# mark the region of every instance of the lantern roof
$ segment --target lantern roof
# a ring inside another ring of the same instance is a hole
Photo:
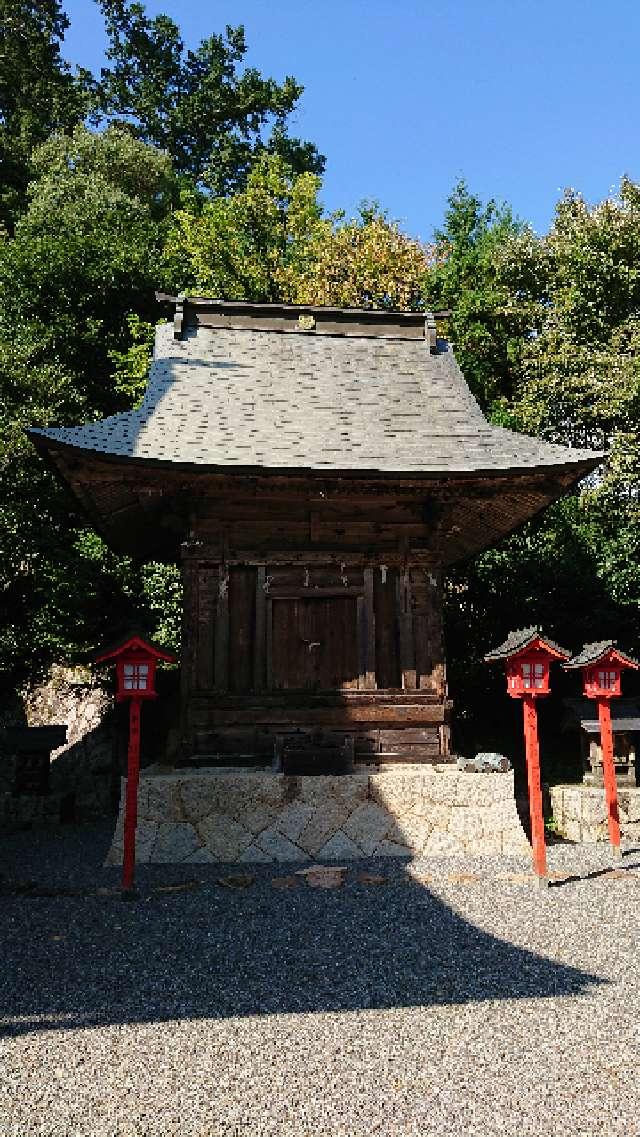
[[[566,447],[499,427],[488,422],[465,381],[449,343],[437,337],[432,313],[344,309],[158,296],[175,307],[174,321],[159,325],[147,390],[140,407],[83,425],[29,430],[34,445],[51,457],[64,450],[107,460],[213,472],[309,472],[427,477],[494,474],[501,471],[569,473],[576,481],[602,462],[603,452]]]
[[[143,653],[149,657],[166,662],[176,663],[177,659],[175,655],[147,640],[139,634],[135,633],[126,638],[102,650],[94,659],[94,663],[104,663],[118,658],[131,652]]]
[[[616,640],[606,640],[585,644],[578,653],[562,665],[566,669],[576,669],[599,664],[616,664],[621,667],[636,669],[640,668],[640,663],[630,656],[620,651],[616,646]]]
[[[509,632],[504,642],[489,652],[484,657],[484,661],[489,662],[505,660],[519,655],[531,650],[541,650],[545,651],[554,658],[561,660],[569,659],[571,653],[543,634],[540,628],[536,626]]]

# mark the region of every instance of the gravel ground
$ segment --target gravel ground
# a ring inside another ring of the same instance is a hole
[[[393,860],[353,864],[340,890],[311,890],[287,865],[250,870],[254,880],[238,888],[238,866],[145,866],[138,869],[139,899],[124,902],[117,892],[119,870],[101,868],[111,831],[103,825],[55,833],[19,834],[0,842],[3,955],[0,964],[0,1137],[172,1135],[206,1137],[418,1135],[640,1135],[640,1088],[635,1081],[640,1029],[640,851],[629,850],[614,873],[608,848],[555,846],[549,861],[558,878],[542,893],[530,878],[526,861],[431,859],[408,866]],[[364,871],[383,880],[358,880]]]

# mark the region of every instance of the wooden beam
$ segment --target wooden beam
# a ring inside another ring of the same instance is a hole
[[[231,709],[220,705],[212,700],[206,711],[206,724],[210,726],[229,724],[235,725],[265,723],[300,725],[334,725],[344,730],[356,723],[386,723],[390,726],[408,724],[419,726],[431,723],[438,724],[443,721],[445,709],[442,704],[385,705],[371,704],[364,706],[336,707],[295,707],[251,706]]]
[[[360,691],[353,689],[343,689],[326,692],[317,692],[304,689],[288,690],[284,689],[269,693],[265,691],[257,701],[253,694],[242,694],[226,693],[214,696],[216,706],[230,709],[250,707],[254,705],[265,707],[286,707],[297,706],[312,710],[316,707],[341,707],[348,716],[352,706],[363,707],[377,705],[392,706],[443,706],[447,712],[453,707],[450,700],[444,701],[431,692],[419,691],[377,690],[373,692]],[[193,704],[207,705],[211,700],[210,693],[194,692],[192,699]]]
[[[275,599],[307,599],[312,600],[316,598],[363,597],[363,589],[359,587],[353,587],[337,585],[326,587],[318,587],[312,586],[298,589],[285,586],[279,587],[276,582],[270,589],[270,595]]]

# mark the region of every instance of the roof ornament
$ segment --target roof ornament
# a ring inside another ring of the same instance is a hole
[[[176,296],[174,319],[174,339],[179,340],[183,339],[185,317],[184,306],[187,300],[187,296],[185,292],[181,292]]]
[[[431,312],[425,312],[425,336],[431,354],[437,354],[437,341],[436,322],[435,315]]]

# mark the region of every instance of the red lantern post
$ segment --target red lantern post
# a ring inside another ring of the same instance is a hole
[[[177,658],[135,635],[118,645],[101,653],[95,659],[96,663],[115,662],[117,679],[116,701],[128,700],[130,707],[126,798],[125,803],[123,866],[122,887],[124,893],[131,893],[133,889],[135,864],[135,845],[140,757],[140,729],[141,705],[143,700],[156,698],[155,675],[158,660],[175,663]]]
[[[485,662],[503,661],[506,667],[507,691],[510,697],[521,699],[523,703],[525,745],[534,871],[542,887],[547,885],[546,848],[544,830],[537,717],[536,698],[550,694],[550,665],[553,660],[567,660],[570,654],[542,635],[539,629],[534,627],[510,633],[504,643],[485,656]]]
[[[610,704],[611,699],[621,695],[621,674],[623,670],[640,668],[638,662],[617,650],[614,641],[601,641],[585,645],[581,651],[564,665],[566,669],[581,669],[583,673],[583,688],[585,697],[596,700],[600,728],[603,774],[607,811],[609,837],[615,857],[621,857],[621,843]]]

